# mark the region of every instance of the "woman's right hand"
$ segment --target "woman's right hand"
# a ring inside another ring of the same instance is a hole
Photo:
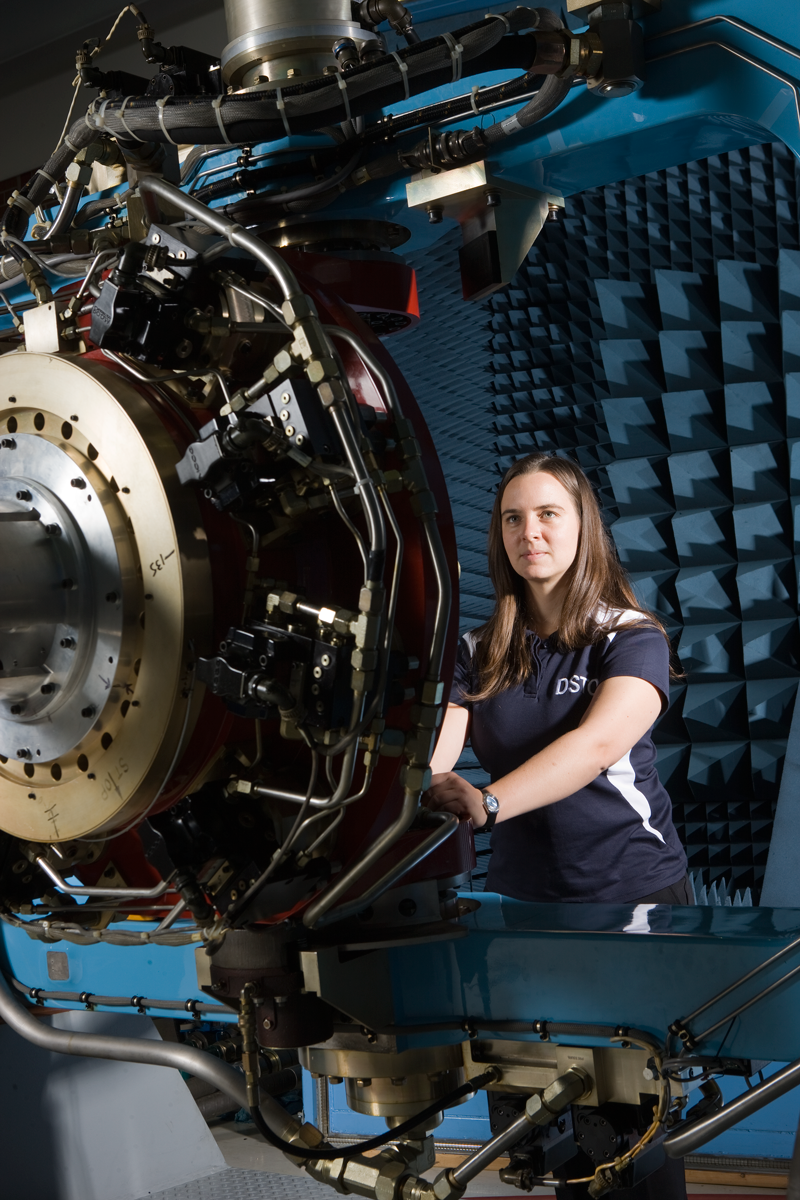
[[[471,819],[476,829],[482,827],[487,819],[481,791],[471,785],[455,772],[433,774],[431,786],[424,795],[423,801],[427,807],[433,811],[443,811],[450,812],[457,816],[461,821]]]

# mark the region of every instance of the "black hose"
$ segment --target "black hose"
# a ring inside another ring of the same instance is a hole
[[[134,137],[160,143],[170,141],[193,144],[222,144],[225,135],[234,145],[273,140],[292,134],[318,130],[321,126],[360,116],[405,98],[407,81],[408,94],[418,94],[453,80],[454,62],[449,45],[440,36],[399,50],[398,56],[408,69],[402,73],[395,58],[387,55],[374,62],[357,66],[347,73],[345,89],[339,85],[344,76],[326,76],[280,90],[226,96],[217,109],[209,95],[174,97],[160,109],[153,97],[136,97],[103,102],[103,130],[122,139]],[[451,34],[462,47],[460,58],[462,76],[487,67],[487,55],[502,42],[502,48],[488,63],[493,69],[514,62],[519,55],[522,41],[530,53],[528,39],[507,37],[505,21],[489,17]],[[513,10],[507,17],[514,30],[517,12],[531,10]],[[93,109],[85,121],[93,121]],[[530,19],[521,26],[530,28]]]
[[[486,1084],[494,1081],[497,1077],[496,1071],[491,1069],[459,1087],[394,1128],[382,1134],[357,1144],[339,1148],[321,1145],[313,1148],[288,1142],[272,1131],[257,1108],[250,1109],[251,1116],[259,1131],[266,1140],[276,1148],[291,1156],[307,1159],[324,1159],[329,1160],[353,1157],[381,1147],[414,1129],[430,1117],[451,1106],[464,1097],[474,1094]]]

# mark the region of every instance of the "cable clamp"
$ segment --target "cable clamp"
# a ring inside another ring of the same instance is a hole
[[[226,145],[233,145],[227,134],[224,124],[221,111],[221,105],[226,96],[221,95],[212,100],[212,108],[215,110],[216,120],[224,141]]]
[[[402,76],[406,100],[410,98],[409,73],[408,64],[402,60],[397,52],[390,52],[390,56],[395,59]]]
[[[68,135],[63,138],[63,143],[75,153],[77,154],[81,148],[74,145],[70,140]]]
[[[141,138],[132,131],[125,120],[124,115],[125,108],[131,100],[136,98],[132,96],[129,96],[124,99],[119,112],[119,119],[126,133],[133,139],[142,143],[143,143],[148,139]]]
[[[481,116],[481,111],[478,106],[477,102],[481,89],[479,85],[474,85],[471,89],[471,106],[472,110],[476,116]]]
[[[56,185],[58,181],[52,176],[42,168],[42,169],[37,170],[36,174],[42,176],[52,185]]]
[[[505,14],[484,13],[484,19],[496,19],[500,20],[505,24],[507,33],[511,33],[511,26],[509,18]]]
[[[344,74],[340,72],[337,76],[337,80],[340,91],[341,91],[347,119],[348,121],[352,121],[352,117],[348,93],[347,90],[347,83]]]
[[[283,99],[281,87],[276,87],[275,89],[277,97],[276,105],[281,116],[287,137],[291,137],[291,131],[286,114],[286,107]]]
[[[186,1011],[196,1016],[197,1014],[197,1006],[199,1001],[193,999],[189,999],[185,1001],[184,1007]]]
[[[163,133],[167,140],[172,144],[176,146],[178,145],[170,135],[165,125],[164,116],[165,108],[170,97],[163,97],[155,101],[159,111],[159,123]]]
[[[456,42],[452,34],[446,32],[440,35],[450,48],[450,55],[453,66],[452,83],[460,80],[462,76],[463,58],[463,45]]]
[[[13,197],[9,203],[9,207],[19,207],[27,216],[31,216],[35,211],[35,205],[31,203],[27,197],[17,192]]]
[[[94,128],[99,129],[105,128],[106,124],[105,111],[107,106],[110,102],[110,98],[106,98],[100,105],[99,112],[95,114],[95,119]],[[86,119],[87,126],[89,124],[87,112]]]

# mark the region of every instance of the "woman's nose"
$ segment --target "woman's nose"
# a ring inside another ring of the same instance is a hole
[[[535,517],[531,517],[526,522],[524,529],[524,535],[527,540],[537,540],[540,536],[540,525],[538,519]]]

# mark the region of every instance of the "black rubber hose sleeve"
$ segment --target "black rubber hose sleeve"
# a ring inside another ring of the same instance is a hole
[[[498,1074],[493,1068],[454,1090],[396,1127],[366,1141],[342,1148],[326,1146],[309,1147],[288,1142],[270,1129],[259,1110],[255,1108],[250,1109],[252,1119],[262,1136],[274,1147],[295,1158],[328,1160],[353,1157],[381,1147],[417,1127],[428,1118],[451,1106],[464,1097],[474,1094],[485,1085],[496,1080]]]

